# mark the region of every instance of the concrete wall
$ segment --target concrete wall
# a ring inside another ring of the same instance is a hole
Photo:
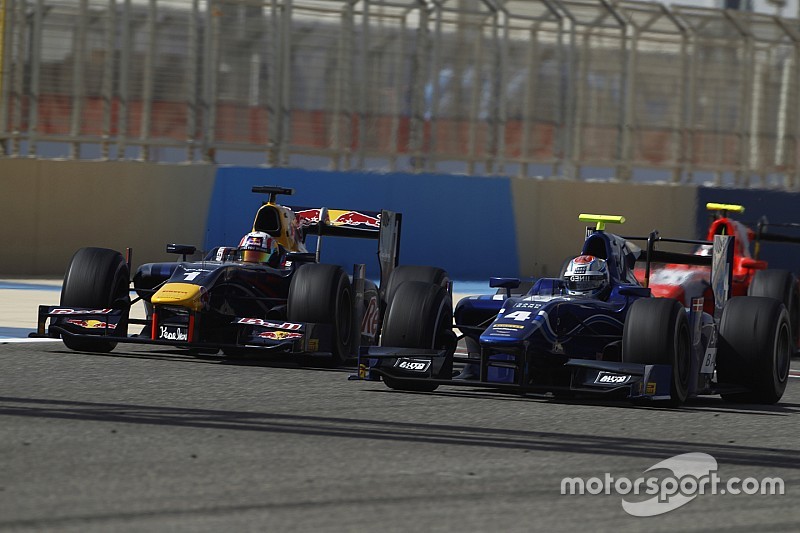
[[[131,162],[44,161],[29,159],[0,159],[0,274],[25,276],[62,275],[73,253],[82,246],[100,246],[124,251],[127,246],[134,249],[134,264],[172,259],[164,250],[167,242],[182,242],[202,244],[210,195],[216,169],[211,166],[163,165]]]
[[[295,188],[297,195],[280,199],[288,205],[371,210],[386,208],[404,213],[401,253],[402,264],[427,264],[445,267],[455,278],[483,280],[491,275],[532,277],[558,273],[564,260],[580,252],[586,224],[577,220],[580,212],[625,215],[627,223],[608,228],[620,234],[642,236],[657,228],[664,236],[698,238],[706,233],[705,201],[744,203],[754,220],[767,213],[772,221],[794,221],[800,195],[767,191],[710,189],[682,186],[441,175],[374,174],[194,165],[166,165],[131,162],[80,162],[0,159],[0,275],[31,276],[61,276],[73,252],[83,246],[100,246],[121,250],[134,247],[134,264],[175,259],[163,251],[167,242],[180,242],[208,249],[218,245],[234,245],[250,229],[255,211],[266,196],[251,193],[252,185],[277,185]],[[369,276],[377,277],[376,242],[337,238],[324,241],[323,259],[349,267],[355,262],[366,262]]]
[[[695,219],[696,187],[683,186],[549,180],[513,179],[512,183],[513,201],[517,231],[520,263],[520,275],[533,277],[557,275],[565,259],[580,252],[587,224],[578,220],[579,213],[622,215],[627,219],[623,225],[609,224],[607,230],[626,236],[645,236],[656,228],[664,237],[695,238]]]

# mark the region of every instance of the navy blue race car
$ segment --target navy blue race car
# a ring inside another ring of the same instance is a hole
[[[523,295],[511,293],[521,281],[509,278],[492,278],[490,285],[502,289],[498,294],[462,298],[454,312],[454,323],[444,320],[440,297],[428,287],[409,282],[400,286],[388,311],[384,328],[406,332],[379,347],[369,347],[360,359],[359,378],[384,381],[391,389],[433,392],[440,384],[498,389],[516,393],[545,393],[560,396],[598,395],[636,400],[659,400],[675,406],[696,395],[720,394],[727,400],[771,404],[781,399],[788,378],[792,344],[787,309],[776,299],[747,296],[729,298],[734,236],[716,235],[713,242],[663,238],[655,231],[645,238],[646,250],[632,243],[638,238],[624,238],[604,230],[607,223],[624,223],[624,217],[582,214],[579,219],[591,223],[580,255],[570,261],[561,278],[541,278]],[[715,313],[705,313],[703,298],[695,298],[687,309],[676,299],[657,298],[633,276],[635,262],[644,260],[646,272],[653,261],[711,266]],[[659,249],[663,243],[713,244],[711,255],[690,254]],[[460,358],[446,341],[448,328],[456,328],[462,332],[469,356]],[[460,374],[453,371],[456,363],[465,364]],[[427,339],[428,349],[419,348]]]
[[[341,364],[357,355],[360,347],[379,343],[384,314],[397,286],[408,280],[444,287],[449,283],[447,273],[438,267],[398,265],[402,214],[386,210],[379,212],[282,206],[276,202],[277,195],[292,195],[294,189],[259,185],[252,192],[270,195],[257,212],[251,230],[236,247],[216,247],[201,260],[187,261],[187,256],[197,252],[193,246],[169,244],[166,251],[180,255],[180,261],[142,264],[130,277],[130,252],[127,258],[115,250],[91,247],[77,250],[66,271],[59,305],[39,306],[37,336],[60,337],[68,348],[79,351],[110,352],[119,342],[171,346],[205,354],[221,352],[230,356],[251,352],[296,354],[305,358],[312,355],[321,362]],[[320,263],[322,239],[335,236],[377,240],[381,285],[365,278],[365,265],[356,264],[351,277],[338,265]],[[144,319],[131,317],[131,306],[142,300],[147,314]],[[306,249],[307,237],[316,237],[316,251]]]

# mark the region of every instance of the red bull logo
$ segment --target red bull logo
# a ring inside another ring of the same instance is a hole
[[[299,338],[303,336],[301,333],[284,331],[267,331],[259,334],[258,337],[263,338],[274,340],[283,340]]]
[[[347,225],[351,225],[355,226],[364,225],[371,227],[378,228],[380,227],[380,217],[375,217],[356,211],[350,211],[337,217],[332,223],[334,224]]]
[[[298,219],[301,226],[304,226],[319,222],[321,214],[322,209],[309,209],[305,210],[302,210],[295,213],[297,219]]]
[[[97,320],[89,320],[71,319],[66,320],[67,323],[76,325],[86,329],[115,329],[116,325]]]

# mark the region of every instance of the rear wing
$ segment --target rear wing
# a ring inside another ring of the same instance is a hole
[[[753,241],[754,245],[753,255],[754,259],[758,259],[760,252],[760,242],[772,242],[783,243],[800,244],[800,236],[794,235],[789,235],[782,233],[775,233],[769,230],[772,228],[790,228],[796,231],[800,230],[800,224],[796,223],[770,223],[763,217],[757,224]]]
[[[320,207],[282,206],[293,213],[304,242],[306,235],[314,235],[318,237],[316,245],[315,260],[319,262],[323,236],[335,236],[378,240],[378,252],[382,286],[399,262],[400,231],[402,214],[387,210],[375,211],[334,209]],[[276,186],[253,186],[252,192],[270,195],[267,203],[275,204],[278,195],[294,195],[294,189]]]
[[[402,214],[387,210],[383,210],[379,212],[361,210],[360,211],[322,208],[312,208],[291,206],[292,210],[297,218],[301,230],[306,235],[317,235],[316,252],[317,261],[319,261],[323,236],[332,236],[371,239],[378,240],[378,254],[381,276],[381,286],[388,281],[389,276],[399,262],[401,225]]]
[[[325,207],[315,208],[296,206],[286,206],[294,212],[300,227],[307,235],[327,235],[360,238],[366,238],[379,239],[379,234],[383,212],[357,210],[330,209]]]
[[[711,267],[711,284],[715,300],[715,315],[719,313],[730,295],[730,290],[732,282],[732,267],[734,252],[735,236],[729,235],[715,235],[713,241],[665,238],[660,236],[657,231],[652,231],[648,237],[623,237],[629,241],[643,240],[647,243],[638,260],[645,261],[645,276],[643,286],[648,287],[652,263],[668,263]],[[708,246],[709,254],[687,253],[655,249],[658,243],[694,244]]]

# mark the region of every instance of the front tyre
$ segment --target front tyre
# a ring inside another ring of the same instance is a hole
[[[290,285],[287,306],[287,317],[290,322],[308,322],[332,325],[332,356],[330,362],[335,365],[344,364],[351,356],[354,334],[354,304],[352,287],[348,277],[340,267],[335,265],[308,263],[300,266],[294,275]]]
[[[740,403],[774,404],[780,400],[787,386],[792,348],[791,331],[788,312],[783,304],[775,298],[747,296],[731,298],[726,304],[721,318],[719,346],[717,360],[717,375],[719,384],[732,384],[750,389],[750,392],[721,394],[725,400]]]
[[[680,406],[688,398],[691,369],[691,339],[685,310],[682,304],[676,300],[663,298],[648,298],[635,301],[629,309],[623,332],[622,351],[622,361],[632,363],[670,365],[672,369],[669,405]]]
[[[99,309],[104,308],[123,309],[123,317],[114,332],[114,336],[127,336],[128,315],[130,310],[129,283],[129,267],[120,252],[103,248],[88,247],[79,249],[73,256],[64,276],[60,301],[61,306]],[[63,336],[62,341],[71,350],[101,353],[111,352],[118,343],[111,341],[89,341]]]
[[[452,328],[452,303],[449,293],[441,285],[418,281],[407,281],[397,287],[390,306],[387,310],[380,345],[404,348],[415,348],[437,350],[445,350],[451,355],[456,346],[456,338]],[[430,392],[436,390],[439,385],[432,383],[403,381],[384,376],[384,382],[391,389]],[[444,372],[449,376],[453,372],[445,368]]]

